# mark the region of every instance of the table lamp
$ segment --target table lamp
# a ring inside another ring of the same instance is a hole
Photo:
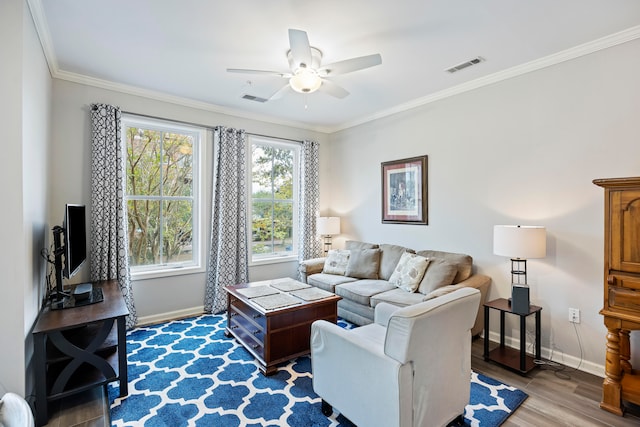
[[[317,233],[324,237],[324,251],[325,257],[332,246],[332,236],[335,235],[340,234],[340,217],[318,217],[316,223]]]
[[[526,306],[526,313],[528,313],[529,307],[529,290],[527,282],[527,268],[526,263],[527,259],[542,258],[546,256],[546,228],[542,226],[497,225],[494,228],[494,254],[511,258],[512,289],[511,289],[513,304],[512,310],[520,312],[524,312]]]

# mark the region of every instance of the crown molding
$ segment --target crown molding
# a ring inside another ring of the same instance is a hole
[[[43,52],[52,78],[59,68],[58,66],[57,59],[54,52],[49,29],[43,10],[41,0],[27,0],[27,4],[29,8],[32,19],[42,47]]]
[[[133,95],[173,104],[231,116],[241,118],[265,122],[272,124],[280,125],[324,133],[329,133],[330,129],[326,127],[310,126],[300,122],[281,120],[269,115],[265,115],[252,113],[242,110],[229,108],[206,102],[172,95],[163,92],[146,89],[136,86],[117,83],[110,81],[70,72],[59,70],[52,74],[53,78],[118,92],[129,95]]]
[[[555,65],[640,38],[640,25],[619,32],[551,55],[473,80],[391,108],[380,111],[374,114],[357,120],[344,123],[331,129],[331,133],[346,129],[422,106],[447,98],[532,72]]]

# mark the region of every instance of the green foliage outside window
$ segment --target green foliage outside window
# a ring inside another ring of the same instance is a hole
[[[126,127],[127,164],[127,177],[126,188],[128,204],[128,225],[130,260],[131,266],[142,266],[167,264],[192,260],[194,192],[193,183],[193,165],[194,135],[186,133],[182,134],[135,127]]]
[[[252,254],[257,256],[284,255],[293,253],[293,223],[294,217],[293,204],[295,153],[294,149],[253,143],[252,149]]]

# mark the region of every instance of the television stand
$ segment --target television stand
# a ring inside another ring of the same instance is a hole
[[[90,283],[77,285],[75,286],[71,293],[63,293],[63,298],[61,299],[51,301],[51,309],[55,310],[79,307],[102,302],[104,298],[103,292],[101,287],[95,287]],[[82,299],[80,295],[85,296],[82,294],[88,294]],[[85,286],[89,284],[89,287]],[[77,290],[80,293],[76,293]]]
[[[128,395],[128,382],[126,352],[126,317],[129,313],[117,280],[93,282],[93,291],[102,290],[104,304],[86,304],[71,310],[52,310],[50,306],[45,306],[40,313],[33,328],[35,378],[37,379],[35,391],[36,425],[42,426],[47,424],[49,404],[54,401],[64,399],[70,395],[83,392],[94,387],[118,381],[121,397]]]

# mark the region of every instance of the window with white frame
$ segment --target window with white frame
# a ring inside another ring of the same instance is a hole
[[[201,268],[202,263],[199,239],[201,198],[200,172],[203,159],[202,148],[206,133],[205,129],[167,121],[139,117],[132,115],[123,115],[123,142],[126,146],[126,192],[125,199],[127,203],[130,265],[132,273],[166,273],[172,270],[187,268]]]
[[[250,167],[251,193],[249,205],[250,217],[250,256],[253,263],[282,260],[282,259],[297,256],[297,213],[298,165],[300,150],[300,144],[277,139],[255,136],[250,136],[249,141],[251,152]]]

